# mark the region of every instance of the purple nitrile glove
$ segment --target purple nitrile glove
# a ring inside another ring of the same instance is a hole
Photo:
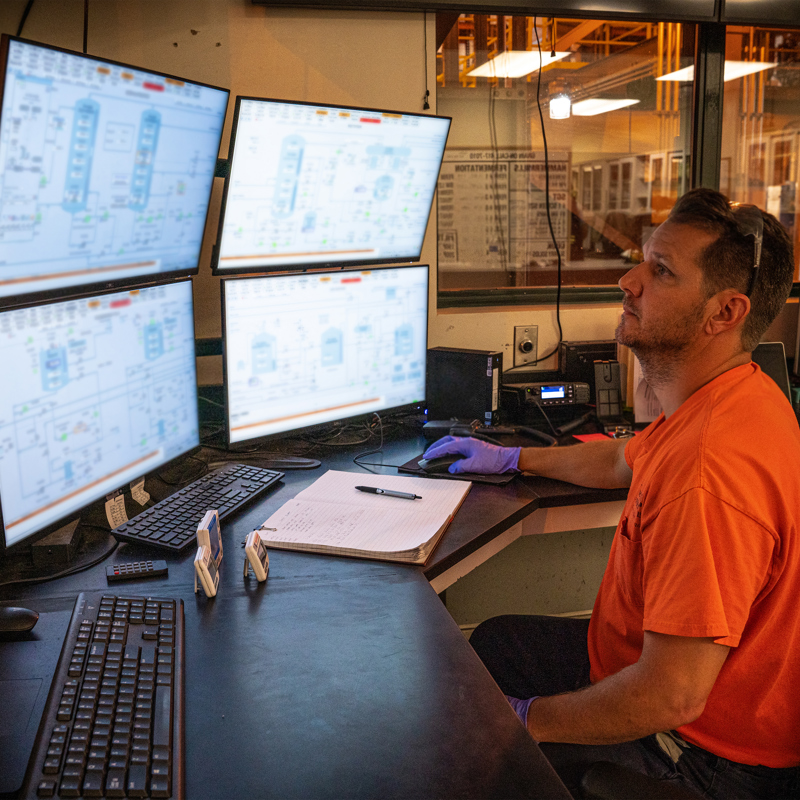
[[[508,448],[495,445],[474,438],[446,436],[440,439],[428,448],[424,454],[423,458],[430,459],[449,454],[461,454],[465,457],[451,465],[447,470],[452,474],[468,473],[485,474],[496,474],[517,470],[521,447]]]
[[[529,708],[531,704],[539,696],[532,697],[524,700],[505,695],[506,698],[526,729],[527,729],[527,717]]]

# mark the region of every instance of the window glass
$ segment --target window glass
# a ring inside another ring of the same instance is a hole
[[[719,189],[733,200],[755,204],[778,217],[791,234],[798,258],[798,157],[800,150],[800,31],[750,27],[728,26],[726,32],[723,114],[724,118]]]
[[[462,15],[439,50],[437,112],[454,118],[438,188],[439,291],[556,285],[557,258],[546,213],[544,145],[539,114],[541,106],[548,148],[552,227],[561,257],[563,286],[612,285],[641,255],[642,244],[689,185],[692,91],[692,77],[678,70],[693,70],[694,25],[479,15]],[[537,36],[541,45],[541,72]]]

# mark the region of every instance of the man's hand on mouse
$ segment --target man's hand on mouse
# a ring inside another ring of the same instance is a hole
[[[448,471],[452,474],[468,473],[485,474],[496,474],[517,470],[521,447],[506,448],[468,437],[459,437],[447,436],[440,439],[428,448],[423,457],[429,459],[440,457],[448,454],[460,454],[465,457],[449,466]]]

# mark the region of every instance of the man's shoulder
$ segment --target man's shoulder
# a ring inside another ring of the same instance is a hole
[[[753,448],[762,449],[766,442],[776,440],[785,442],[786,447],[800,447],[800,430],[793,408],[782,391],[773,380],[754,365],[747,365],[747,369],[738,368],[720,377],[726,379],[712,382],[707,391],[698,398],[699,402],[696,412],[704,419],[703,431],[709,443],[738,441]]]
[[[697,489],[747,513],[772,497],[781,497],[786,501],[780,505],[800,505],[800,431],[791,406],[778,387],[759,371],[751,370],[740,380],[719,381],[716,386],[709,386],[650,433],[646,432],[634,451],[634,481],[639,481],[646,494],[660,507]]]

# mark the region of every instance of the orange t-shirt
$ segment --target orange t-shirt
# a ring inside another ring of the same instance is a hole
[[[591,678],[594,683],[639,660],[644,630],[682,636],[710,637],[731,648],[699,719],[678,729],[684,740],[736,762],[786,768],[800,764],[800,539],[796,521],[800,510],[800,429],[789,403],[771,379],[752,363],[731,369],[697,391],[668,419],[661,416],[626,446],[625,457],[634,472],[629,495],[613,541],[608,564],[594,608],[589,631]]]

